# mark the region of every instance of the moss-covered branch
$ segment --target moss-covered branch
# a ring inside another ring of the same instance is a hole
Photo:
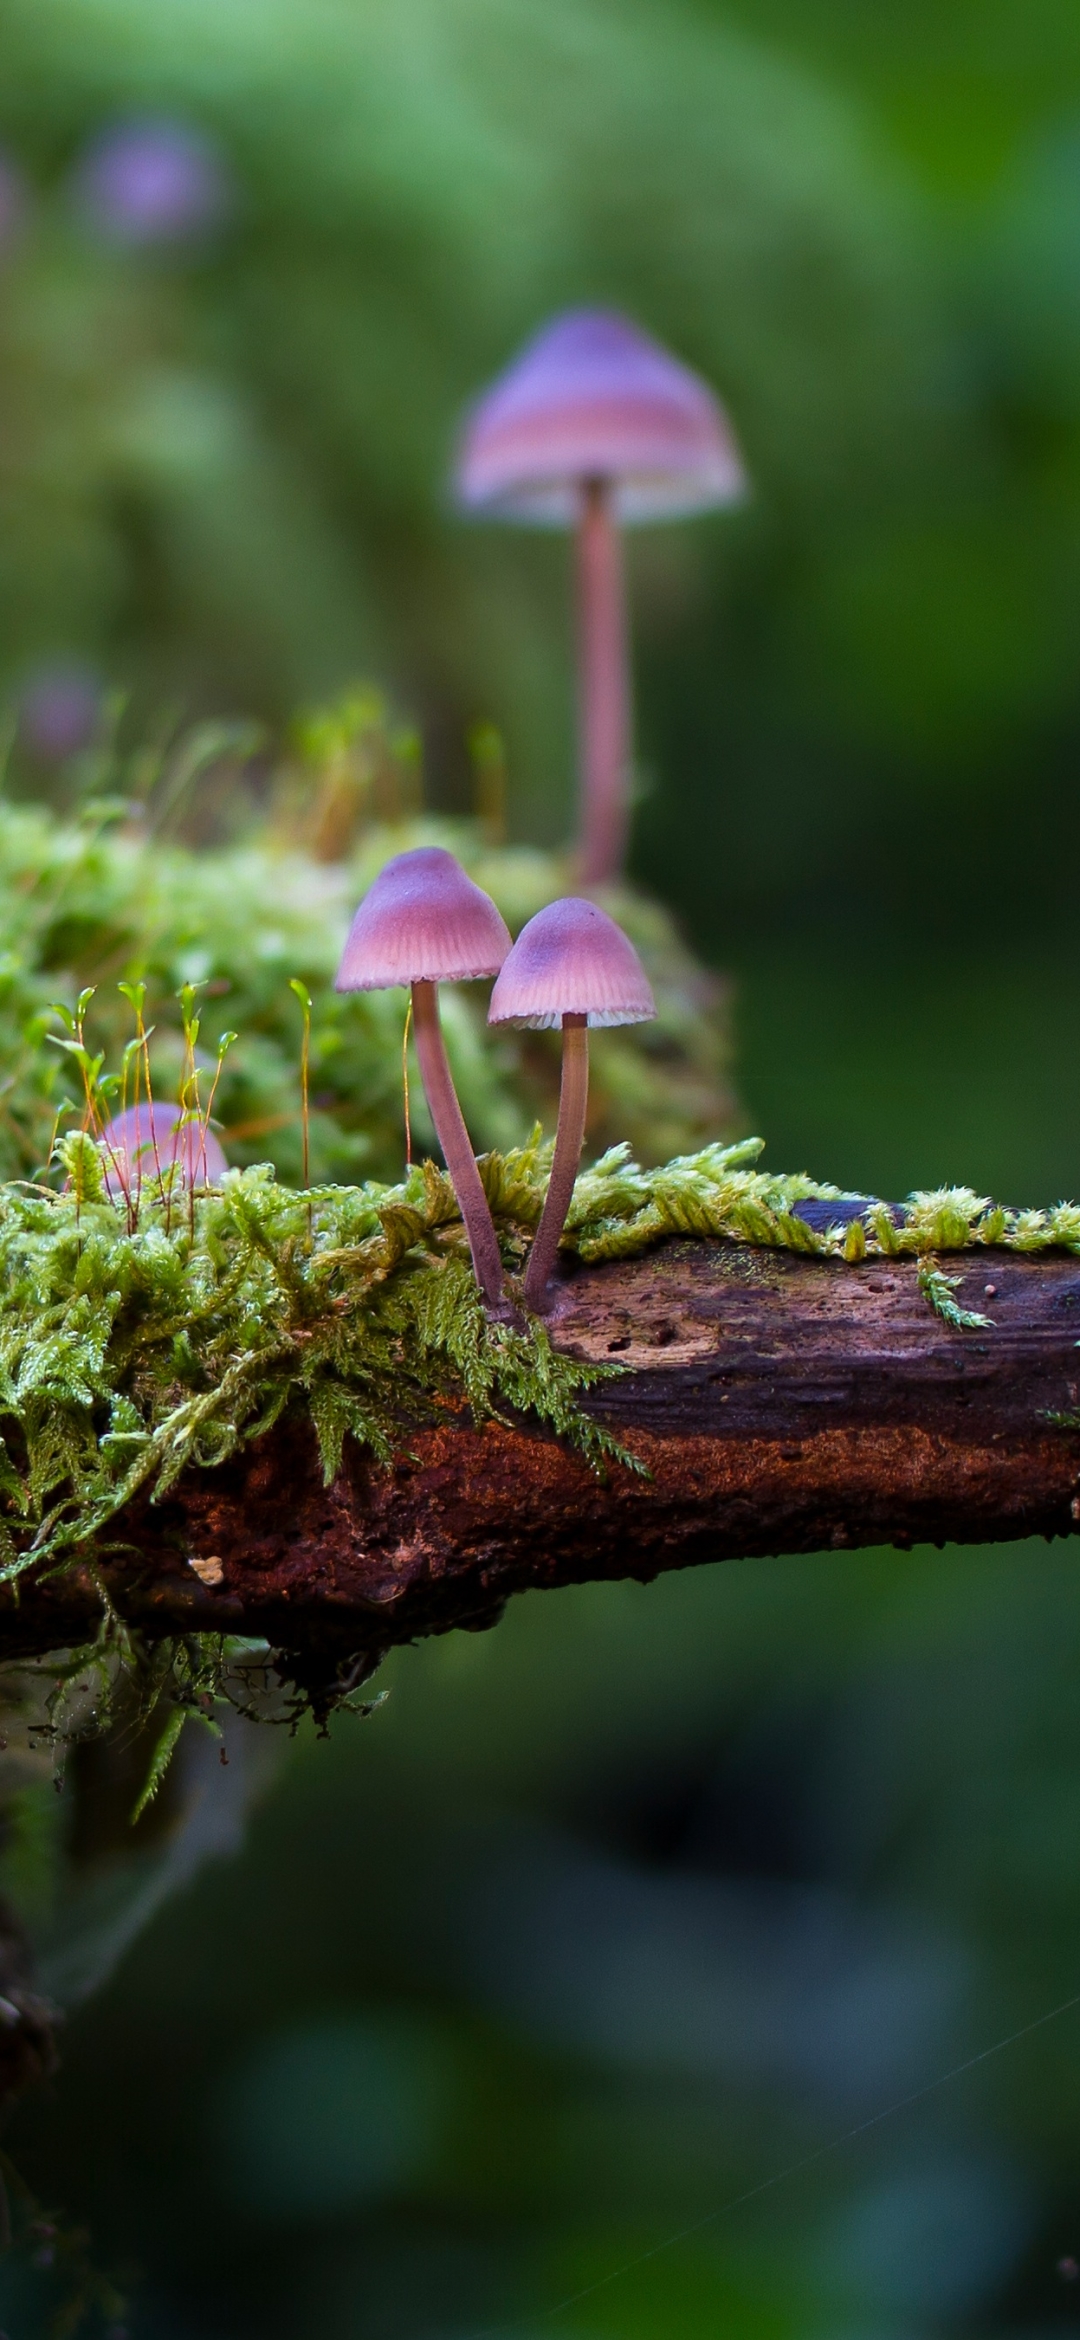
[[[591,1576],[652,1573],[693,1560],[829,1544],[1068,1531],[1080,1457],[1077,1431],[1080,1212],[1006,1212],[964,1189],[913,1197],[903,1212],[757,1168],[758,1141],[704,1152],[643,1173],[619,1149],[578,1180],[566,1248],[567,1284],[551,1327],[490,1325],[479,1305],[451,1189],[430,1164],[399,1186],[287,1192],[266,1172],[235,1173],[204,1197],[144,1192],[136,1224],[105,1196],[94,1146],[66,1140],[68,1189],[0,1189],[0,1519],[7,1653],[85,1639],[105,1613],[153,1640],[179,1635],[255,1635],[292,1652],[294,1673],[326,1679],[414,1633],[490,1620],[511,1590]],[[482,1164],[509,1271],[519,1268],[544,1195],[545,1154],[537,1145]]]

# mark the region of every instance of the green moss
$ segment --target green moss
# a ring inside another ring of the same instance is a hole
[[[186,1467],[213,1467],[293,1407],[310,1415],[328,1480],[337,1469],[346,1431],[384,1460],[417,1423],[465,1399],[479,1419],[501,1409],[527,1410],[598,1460],[614,1449],[574,1402],[598,1371],[555,1356],[540,1324],[523,1331],[487,1323],[474,1282],[453,1190],[430,1163],[396,1188],[372,1186],[291,1192],[266,1168],[230,1173],[219,1189],[191,1199],[148,1181],[135,1216],[107,1197],[97,1148],[77,1133],[57,1148],[69,1182],[63,1193],[26,1185],[0,1189],[0,1579],[95,1549],[117,1512],[142,1488],[162,1496]],[[534,1213],[537,1192],[509,1159],[486,1164],[493,1183],[505,1182],[511,1211],[502,1214],[510,1252]]]
[[[630,1461],[579,1401],[608,1371],[557,1354],[540,1322],[491,1323],[480,1305],[452,1187],[430,1162],[398,1184],[285,1189],[268,1165],[229,1173],[219,1188],[193,1198],[148,1180],[136,1213],[108,1199],[97,1148],[77,1133],[58,1144],[64,1191],[27,1183],[0,1186],[0,1580],[62,1569],[123,1541],[118,1515],[136,1492],[162,1497],[185,1470],[213,1468],[289,1412],[308,1415],[330,1480],[347,1433],[385,1461],[417,1425],[468,1405],[475,1419],[526,1414],[602,1468]],[[872,1199],[853,1223],[811,1228],[795,1211],[799,1201],[839,1199],[835,1186],[758,1168],[762,1142],[751,1138],[644,1169],[619,1145],[578,1178],[564,1245],[589,1264],[637,1255],[669,1236],[709,1237],[844,1260],[876,1253],[918,1255],[926,1299],[953,1324],[967,1324],[935,1255],[991,1243],[1029,1252],[1059,1246],[1080,1252],[1080,1207],[1008,1212],[966,1188],[914,1194],[901,1227]],[[148,1653],[129,1636],[103,1597],[102,1639],[55,1670],[59,1689],[96,1668],[95,1716],[101,1720],[117,1663],[140,1680],[144,1706],[161,1700],[206,1718],[222,1693],[248,1703],[250,1671],[266,1667],[266,1650],[195,1637]],[[550,1150],[537,1132],[527,1146],[482,1158],[481,1168],[511,1278],[522,1267],[543,1200]]]
[[[918,1289],[937,1315],[955,1330],[988,1329],[994,1321],[984,1313],[965,1309],[958,1304],[954,1295],[962,1279],[943,1272],[932,1255],[927,1254],[920,1261],[918,1272]]]
[[[136,1213],[109,1199],[96,1146],[77,1133],[58,1144],[64,1191],[26,1184],[0,1188],[0,1580],[98,1548],[116,1514],[139,1489],[163,1496],[185,1469],[214,1467],[293,1408],[310,1416],[328,1481],[336,1473],[346,1432],[385,1461],[415,1425],[466,1402],[477,1420],[505,1411],[528,1414],[601,1464],[618,1450],[577,1401],[602,1372],[555,1353],[539,1320],[514,1327],[488,1321],[479,1302],[454,1193],[445,1175],[427,1162],[400,1184],[287,1190],[267,1166],[229,1173],[219,1188],[193,1198],[148,1179]],[[564,1243],[588,1264],[629,1257],[672,1235],[718,1237],[842,1259],[851,1255],[850,1231],[838,1222],[818,1232],[795,1213],[799,1200],[836,1198],[838,1190],[810,1179],[759,1170],[760,1140],[751,1139],[644,1170],[618,1146],[578,1179]],[[965,1188],[913,1196],[902,1228],[871,1201],[859,1222],[865,1251],[931,1255],[989,1241],[1028,1251],[1061,1244],[1080,1251],[1080,1209],[1006,1213]],[[542,1205],[550,1151],[537,1134],[528,1146],[482,1158],[482,1172],[510,1273],[520,1269]],[[948,1284],[931,1266],[926,1296],[941,1309]]]

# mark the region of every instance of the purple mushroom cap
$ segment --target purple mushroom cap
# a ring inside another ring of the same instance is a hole
[[[104,132],[86,151],[76,175],[76,193],[91,224],[110,242],[138,246],[180,241],[200,235],[216,225],[229,206],[229,188],[221,162],[212,145],[198,132],[177,121],[150,118],[122,123]]]
[[[114,1200],[150,1185],[161,1171],[166,1172],[178,1162],[182,1178],[194,1188],[217,1183],[229,1167],[221,1145],[209,1129],[197,1122],[182,1122],[180,1108],[170,1103],[141,1101],[113,1118],[106,1126],[100,1142],[107,1191]]]
[[[592,1028],[650,1020],[657,1014],[652,991],[635,949],[618,925],[593,900],[569,897],[546,906],[524,926],[500,972],[492,993],[488,1021],[532,1028],[558,1027],[566,1014],[584,1015]]]
[[[707,384],[616,311],[583,309],[567,312],[543,328],[476,404],[466,422],[457,469],[457,492],[464,506],[542,525],[570,525],[577,519],[583,480],[610,481],[617,517],[625,522],[683,515],[737,500],[747,485],[738,449],[721,405]]]
[[[355,912],[336,979],[338,991],[382,989],[424,981],[455,981],[495,974],[510,948],[510,934],[494,902],[473,882],[452,854],[439,847],[422,847],[397,856],[385,865]]]

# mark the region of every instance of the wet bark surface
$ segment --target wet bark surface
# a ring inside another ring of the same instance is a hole
[[[915,1262],[874,1260],[857,1267],[715,1241],[675,1241],[633,1261],[578,1272],[563,1288],[550,1326],[555,1344],[572,1355],[622,1366],[622,1376],[591,1394],[588,1405],[648,1470],[645,1478],[614,1464],[604,1477],[530,1423],[474,1425],[466,1412],[413,1434],[395,1465],[383,1469],[352,1448],[333,1487],[323,1488],[310,1429],[286,1422],[218,1470],[190,1472],[158,1507],[140,1502],[116,1523],[117,1549],[101,1571],[120,1612],[151,1634],[217,1629],[262,1636],[317,1666],[427,1633],[492,1624],[512,1592],[594,1579],[653,1576],[667,1569],[739,1557],[921,1541],[986,1541],[1076,1533],[1080,1519],[1080,1433],[1049,1419],[1080,1410],[1080,1260],[972,1250],[942,1263],[961,1278],[957,1301],[994,1319],[985,1330],[954,1330],[935,1316],[917,1288]],[[101,1600],[89,1569],[3,1596],[0,1654],[59,1646],[93,1631]]]

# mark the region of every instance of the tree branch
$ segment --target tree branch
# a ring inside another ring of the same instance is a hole
[[[955,1330],[935,1317],[918,1288],[915,1261],[872,1259],[859,1267],[717,1241],[675,1241],[636,1260],[577,1272],[567,1283],[551,1323],[554,1343],[574,1355],[623,1365],[623,1377],[594,1391],[588,1404],[648,1470],[647,1478],[615,1465],[605,1480],[529,1423],[473,1425],[466,1413],[409,1436],[403,1457],[385,1469],[353,1447],[333,1487],[322,1486],[311,1432],[287,1421],[216,1470],[191,1470],[158,1506],[136,1503],[117,1521],[116,1550],[97,1574],[85,1567],[1,1595],[0,1656],[70,1645],[95,1630],[103,1578],[120,1613],[150,1636],[216,1630],[260,1636],[317,1664],[442,1630],[492,1624],[510,1593],[592,1579],[650,1578],[667,1569],[737,1557],[918,1541],[988,1541],[1076,1532],[1080,1511],[1080,1430],[1052,1422],[1080,1405],[1080,1261],[970,1248],[945,1263],[961,1276],[957,1302],[993,1318],[987,1330]]]

